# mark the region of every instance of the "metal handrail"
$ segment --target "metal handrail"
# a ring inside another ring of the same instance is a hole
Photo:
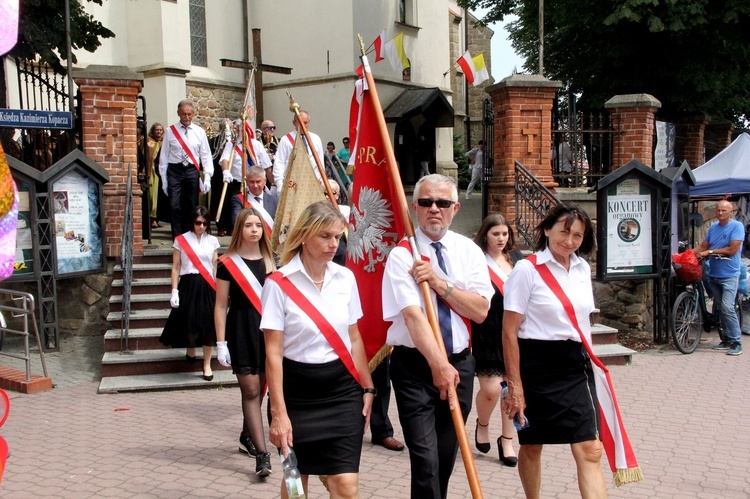
[[[133,239],[134,235],[132,205],[132,168],[128,168],[126,193],[125,214],[121,246],[121,262],[123,279],[122,294],[122,306],[121,329],[121,353],[132,353],[129,348],[129,326],[131,310],[131,304],[130,299],[133,268]]]
[[[515,160],[515,181],[514,185],[516,214],[515,225],[518,238],[522,238],[528,247],[534,247],[534,230],[551,208],[559,204],[560,200],[527,169],[519,162]]]
[[[5,311],[10,313],[12,317],[23,317],[23,330],[18,330],[0,323],[0,332],[4,334],[14,334],[23,336],[24,340],[24,355],[0,351],[0,356],[2,356],[24,360],[26,368],[26,383],[31,381],[30,349],[29,344],[29,317],[31,317],[34,332],[38,349],[39,349],[43,373],[44,377],[49,377],[48,375],[44,353],[41,342],[35,312],[34,297],[29,293],[18,291],[0,289],[0,313]],[[1,297],[8,296],[12,301],[9,303]],[[20,301],[20,305],[15,304]]]

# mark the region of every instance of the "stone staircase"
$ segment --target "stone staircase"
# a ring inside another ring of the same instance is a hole
[[[102,360],[102,377],[98,393],[110,393],[134,391],[217,387],[238,384],[230,369],[220,365],[216,360],[214,349],[212,364],[214,379],[208,383],[202,377],[202,349],[196,349],[197,361],[190,363],[185,359],[185,350],[164,347],[158,340],[171,309],[169,302],[171,289],[170,274],[171,270],[172,250],[168,248],[144,249],[144,254],[133,266],[133,277],[130,300],[130,324],[127,341],[127,348],[121,329],[123,302],[122,290],[123,284],[121,266],[116,266],[110,301],[110,312],[107,319],[115,328],[109,330],[104,334],[105,350]]]
[[[215,358],[216,350],[212,364],[214,378],[210,383],[202,379],[202,350],[197,348],[198,361],[189,364],[185,358],[185,350],[166,348],[158,341],[171,308],[169,303],[171,288],[170,279],[172,250],[167,246],[157,247],[144,249],[144,256],[134,263],[130,302],[131,306],[130,325],[126,350],[120,327],[122,316],[122,269],[119,265],[115,267],[115,279],[112,284],[112,294],[110,298],[110,311],[107,320],[115,327],[104,334],[105,351],[102,361],[102,377],[98,393],[113,393],[131,391],[206,388],[238,384],[230,369],[219,365]],[[629,364],[635,351],[617,344],[617,329],[595,323],[592,327],[592,342],[595,353],[608,365],[622,365]],[[594,316],[594,323],[599,318]]]

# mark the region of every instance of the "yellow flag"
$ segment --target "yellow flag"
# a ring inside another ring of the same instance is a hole
[[[321,187],[307,153],[303,134],[297,133],[293,149],[289,161],[289,165],[286,171],[276,213],[271,241],[275,252],[280,253],[288,232],[304,209],[311,204],[326,199]]]

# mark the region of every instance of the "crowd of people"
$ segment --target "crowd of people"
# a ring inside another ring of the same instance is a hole
[[[363,314],[355,274],[343,266],[348,207],[344,201],[338,211],[326,200],[309,205],[290,229],[280,254],[275,256],[269,240],[279,194],[295,139],[311,118],[304,110],[293,121],[294,130],[277,140],[273,121],[263,121],[259,135],[243,153],[239,122],[231,123],[216,166],[227,192],[231,239],[227,251],[219,258],[219,240],[210,234],[210,210],[198,204],[198,192],[209,192],[214,168],[205,131],[192,124],[194,105],[185,100],[178,106],[179,123],[166,128],[156,123],[147,135],[149,158],[156,160],[145,179],[169,194],[173,218],[172,310],[160,340],[167,346],[186,349],[186,361],[195,363],[202,348],[203,378],[212,381],[211,358],[215,347],[219,364],[232,368],[240,388],[243,422],[239,437],[239,450],[256,459],[256,474],[264,478],[273,472],[268,441],[286,457],[293,448],[305,490],[311,475],[323,475],[332,497],[357,497],[363,437],[369,426],[373,443],[394,451],[409,449],[412,497],[446,497],[459,446],[451,411],[459,406],[465,422],[474,402],[474,378],[478,380],[474,445],[481,454],[491,451],[490,422],[494,409],[501,407],[497,446],[499,464],[518,468],[527,497],[538,497],[541,484],[541,453],[543,444],[570,443],[583,497],[602,497],[607,494],[600,463],[602,451],[591,362],[580,345],[590,338],[589,314],[594,306],[588,263],[582,258],[595,247],[591,220],[575,205],[564,204],[552,209],[537,229],[537,242],[532,260],[524,260],[515,246],[512,225],[499,213],[487,216],[473,241],[449,229],[460,206],[456,181],[439,174],[426,174],[415,183],[411,207],[418,225],[414,240],[423,259],[414,259],[410,243],[396,245],[387,257],[382,286],[382,318],[391,323],[386,336],[391,353],[370,373],[358,324]],[[347,172],[348,138],[339,152],[331,141],[323,154],[321,138],[308,131],[312,146],[329,169],[327,181],[338,201],[350,183]],[[584,337],[580,337],[538,269],[540,265],[549,269],[573,303]],[[392,385],[406,447],[395,438],[387,410]],[[426,283],[437,314],[442,342],[438,341],[428,320],[422,291]],[[246,195],[241,194],[242,160],[252,150],[246,172]],[[264,427],[261,406],[268,394],[268,429]],[[512,444],[516,437],[521,445],[517,454]]]

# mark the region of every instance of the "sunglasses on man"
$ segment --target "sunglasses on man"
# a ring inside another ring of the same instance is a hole
[[[449,208],[456,203],[455,201],[443,199],[419,198],[417,201],[418,206],[426,208],[430,208],[434,203],[438,208],[443,209]]]

